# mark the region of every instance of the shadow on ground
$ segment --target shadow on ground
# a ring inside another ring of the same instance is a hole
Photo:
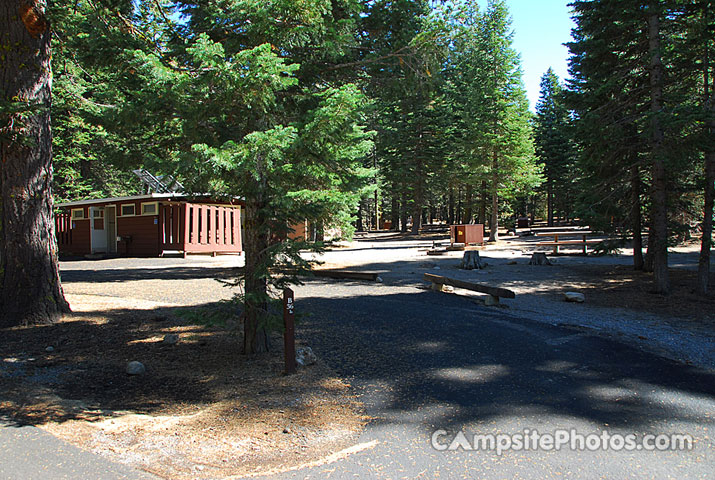
[[[69,315],[53,326],[18,327],[0,330],[3,341],[0,347],[0,416],[17,425],[34,425],[78,419],[92,420],[128,413],[153,414],[190,413],[212,403],[231,400],[244,409],[283,408],[286,394],[293,398],[307,392],[314,392],[324,379],[323,371],[291,380],[283,376],[282,345],[274,337],[272,353],[243,356],[236,313],[224,324],[202,324],[200,320],[220,309],[227,310],[226,304],[212,304],[188,308],[160,308],[152,310],[119,309]],[[141,361],[147,369],[144,375],[127,375],[126,366],[129,361]],[[166,334],[180,335],[180,341],[174,345],[163,341]]]
[[[331,299],[320,291],[325,284],[316,280],[296,306],[316,314],[300,327],[301,336],[340,373],[365,392],[363,399],[380,415],[378,422],[413,422],[429,430],[436,425],[458,429],[466,423],[487,421],[500,417],[530,413],[572,417],[611,426],[635,428],[659,421],[681,421],[713,424],[708,412],[715,394],[715,376],[712,372],[675,363],[619,343],[561,327],[554,327],[510,316],[503,312],[478,306],[466,299],[426,291],[414,293],[377,294],[373,291]],[[701,397],[705,402],[694,407],[681,399],[683,395]],[[341,288],[363,290],[356,282],[342,282]]]

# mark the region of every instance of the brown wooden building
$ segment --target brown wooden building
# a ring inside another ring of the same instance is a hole
[[[55,225],[60,255],[82,255],[100,253],[117,254],[131,256],[161,256],[168,252],[197,253],[242,253],[241,203],[213,202],[209,199],[188,199],[185,195],[153,193],[146,195],[78,201],[59,204],[60,213],[56,215]]]

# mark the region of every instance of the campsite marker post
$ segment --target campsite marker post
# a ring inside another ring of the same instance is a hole
[[[283,294],[284,341],[285,374],[296,374],[295,340],[294,303],[294,292],[289,288],[284,288]]]

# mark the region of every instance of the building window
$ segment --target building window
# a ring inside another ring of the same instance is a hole
[[[122,205],[121,206],[121,216],[132,216],[136,215],[135,208],[136,210],[136,205],[134,204],[124,204]]]
[[[158,213],[158,202],[150,202],[148,203],[142,203],[141,206],[141,215],[157,215]]]
[[[83,219],[85,218],[84,213],[84,209],[82,208],[78,208],[80,209],[71,209],[71,216],[72,220],[76,220]]]
[[[104,217],[104,210],[103,208],[101,209],[92,209],[92,218],[97,219],[105,218]]]

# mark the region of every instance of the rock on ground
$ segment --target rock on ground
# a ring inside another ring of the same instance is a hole
[[[296,361],[298,365],[302,366],[306,366],[314,364],[317,360],[316,356],[310,347],[299,347],[296,351]]]
[[[565,301],[569,302],[582,303],[585,301],[585,297],[583,294],[574,292],[566,292],[565,291],[564,296]]]
[[[130,375],[142,375],[146,372],[146,368],[141,362],[137,361],[132,361],[127,364],[126,369],[126,373]]]

